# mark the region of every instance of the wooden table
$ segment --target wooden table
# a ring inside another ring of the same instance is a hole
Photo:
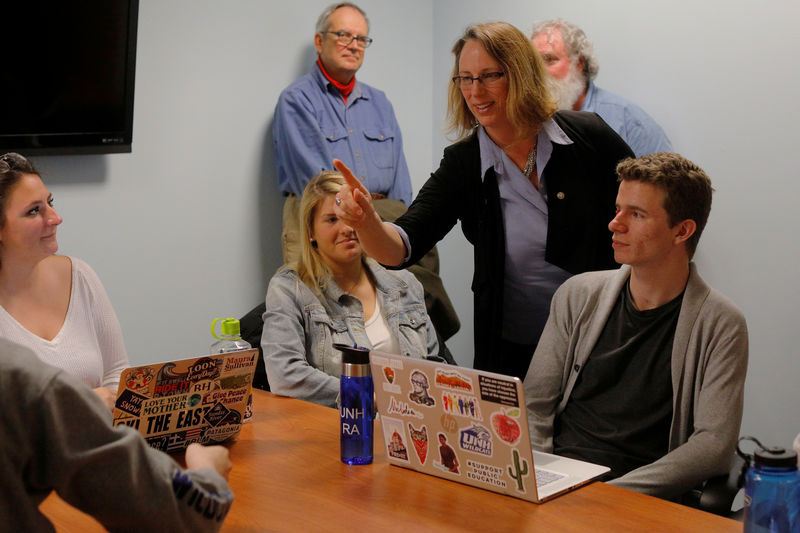
[[[222,528],[222,532],[331,531],[492,531],[556,531],[560,532],[611,531],[706,531],[742,531],[741,523],[662,500],[597,482],[540,505],[388,465],[377,426],[375,463],[367,466],[346,466],[339,459],[338,414],[336,410],[256,390],[254,400],[256,413],[253,421],[245,425],[236,442],[229,446],[234,467],[229,480],[236,499]],[[40,507],[54,523],[58,532],[92,533],[104,530],[97,522],[52,495]]]

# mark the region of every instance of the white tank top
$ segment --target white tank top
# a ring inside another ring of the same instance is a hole
[[[399,354],[399,346],[396,333],[391,331],[388,323],[382,312],[382,307],[380,301],[376,293],[376,299],[375,308],[372,316],[365,321],[365,325],[366,333],[372,345],[373,349],[393,354]]]

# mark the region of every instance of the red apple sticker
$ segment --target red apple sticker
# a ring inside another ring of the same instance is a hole
[[[518,422],[504,411],[499,411],[491,414],[491,421],[493,429],[498,438],[512,445],[516,444],[519,440],[521,434],[521,430]]]
[[[384,367],[383,370],[385,376],[387,380],[390,384],[393,383],[394,378],[395,374],[394,370],[390,367]]]

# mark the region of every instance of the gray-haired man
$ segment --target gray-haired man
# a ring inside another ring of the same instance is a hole
[[[672,151],[671,143],[660,126],[639,106],[622,97],[597,87],[593,81],[600,68],[591,43],[580,28],[562,19],[535,22],[530,34],[533,45],[542,56],[553,81],[554,96],[560,109],[596,112],[626,141],[637,157],[651,153]]]

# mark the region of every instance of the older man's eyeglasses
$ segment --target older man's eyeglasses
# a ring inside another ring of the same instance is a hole
[[[505,75],[505,72],[488,72],[475,77],[467,76],[456,76],[452,78],[452,82],[457,85],[462,89],[467,89],[472,88],[474,80],[486,87],[492,87],[498,84]]]
[[[347,46],[355,40],[357,42],[357,46],[364,48],[369,47],[373,40],[372,38],[362,35],[356,36],[349,32],[345,31],[323,31],[322,34],[330,34],[334,35],[338,44],[345,46]]]

